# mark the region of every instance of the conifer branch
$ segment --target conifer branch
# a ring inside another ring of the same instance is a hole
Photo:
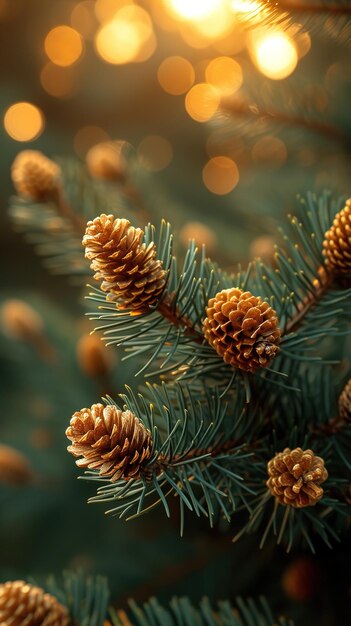
[[[308,13],[315,14],[346,15],[351,15],[351,6],[347,6],[346,4],[328,3],[322,4],[308,3],[301,0],[299,1],[280,0],[274,5],[274,9],[278,9],[292,13]],[[272,6],[271,0],[265,0],[268,7]]]

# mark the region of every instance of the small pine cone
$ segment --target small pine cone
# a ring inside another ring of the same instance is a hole
[[[94,334],[84,334],[79,340],[76,347],[76,354],[78,363],[83,373],[92,378],[102,379],[106,379],[110,373],[115,363],[115,354],[113,350],[102,343],[102,341]]]
[[[345,386],[339,397],[338,406],[339,412],[339,416],[346,422],[351,422],[351,380],[350,378]]]
[[[122,149],[125,142],[121,141],[108,141],[94,145],[88,152],[86,156],[86,162],[89,173],[95,178],[119,182],[125,182],[127,170],[127,165],[122,153]]]
[[[329,477],[322,458],[315,455],[313,451],[309,449],[303,451],[300,447],[293,450],[286,448],[283,452],[276,454],[276,456],[268,462],[267,466],[269,478],[266,484],[271,492],[281,504],[288,505],[298,508],[315,505],[323,496],[323,490],[319,485]]]
[[[253,373],[258,368],[267,366],[278,353],[281,333],[278,324],[278,319],[275,311],[268,303],[260,298],[238,288],[231,288],[219,292],[214,298],[210,299],[206,310],[207,316],[203,323],[204,336],[210,344],[223,359],[227,363],[234,367]]]
[[[24,485],[30,483],[34,476],[33,471],[27,458],[17,450],[9,446],[0,443],[0,483],[11,485]]]
[[[28,584],[23,581],[14,581],[0,584],[0,624],[6,626],[68,626],[70,620],[67,609],[57,601],[56,597],[44,592],[41,588]]]
[[[44,201],[55,196],[60,188],[60,179],[61,169],[57,164],[38,151],[30,150],[24,150],[18,154],[13,163],[11,170],[12,180],[18,194],[36,201]]]
[[[321,572],[315,559],[307,556],[302,556],[293,560],[287,567],[283,573],[282,580],[282,586],[286,595],[293,601],[304,602],[309,600],[315,596],[320,591],[322,579]]]
[[[351,273],[351,199],[347,199],[345,207],[335,216],[332,226],[325,234],[325,239],[323,243],[323,253],[326,258],[326,266],[332,271],[338,274],[347,274]]]
[[[86,249],[85,255],[91,262],[91,268],[95,271],[94,278],[101,282],[101,290],[108,292],[107,300],[117,302],[118,309],[146,310],[157,302],[165,286],[165,272],[162,266],[162,262],[156,258],[156,247],[153,241],[147,246],[142,241],[144,233],[140,228],[134,228],[127,219],[115,219],[113,215],[103,214],[88,223],[82,242]]]
[[[66,435],[71,441],[73,445],[68,446],[68,451],[77,457],[82,456],[76,461],[77,467],[86,467],[90,469],[99,470],[100,475],[108,477],[113,483],[121,478],[126,480],[138,478],[147,460],[151,457],[152,444],[151,433],[130,410],[122,411],[115,406],[111,405],[105,407],[101,404],[95,404],[90,408],[85,408],[77,412],[72,416],[69,427],[66,431]]]

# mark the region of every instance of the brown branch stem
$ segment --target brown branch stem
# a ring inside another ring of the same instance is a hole
[[[332,4],[308,4],[304,2],[298,2],[286,0],[281,0],[283,1],[277,3],[274,7],[276,9],[281,9],[282,11],[310,13],[315,14],[347,15],[351,14],[351,6]],[[270,8],[270,3],[266,3]]]
[[[332,284],[332,275],[326,272],[322,265],[317,272],[318,276],[317,280],[316,290],[305,299],[302,303],[294,317],[291,318],[284,329],[284,335],[286,335],[295,332],[311,309],[317,304]]]
[[[77,234],[77,235],[82,236],[85,231],[86,223],[84,219],[80,216],[76,214],[68,203],[66,198],[62,189],[58,189],[54,196],[54,200],[58,210],[61,216],[65,218],[70,222]]]
[[[185,316],[181,316],[177,310],[172,307],[172,295],[169,295],[161,301],[156,310],[166,319],[172,324],[178,328],[183,326],[185,329],[185,334],[192,338],[196,343],[202,344],[204,339],[202,334],[195,329],[190,319]]]
[[[251,120],[266,120],[279,123],[289,127],[299,127],[335,140],[345,142],[345,134],[337,128],[315,120],[309,120],[296,116],[289,115],[277,110],[273,111],[261,110],[251,110],[249,102],[225,99],[221,103],[221,110],[239,117]]]

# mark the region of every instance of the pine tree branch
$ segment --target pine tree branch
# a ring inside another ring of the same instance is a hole
[[[284,334],[287,334],[295,332],[304,320],[305,316],[310,312],[313,307],[317,305],[320,300],[331,286],[333,282],[331,274],[327,274],[324,268],[321,266],[317,272],[319,278],[316,278],[318,285],[315,292],[311,294],[301,303],[301,307],[293,317],[287,323],[284,330]]]
[[[335,127],[316,120],[306,119],[302,117],[290,115],[277,110],[271,111],[257,109],[251,106],[249,102],[227,99],[221,101],[221,109],[224,113],[228,113],[234,116],[251,121],[265,120],[283,125],[290,128],[293,127],[300,128],[342,143],[351,143],[351,138],[345,137],[345,133]]]
[[[288,0],[283,0],[274,5],[274,9],[278,9],[292,13],[296,12],[301,13],[323,14],[338,15],[351,15],[351,6],[341,5],[341,6],[335,3],[333,4],[309,4],[305,2],[301,1],[292,2]],[[272,6],[269,0],[266,3],[268,7]]]
[[[189,318],[182,314],[176,309],[172,306],[172,294],[167,294],[166,298],[161,301],[156,310],[169,322],[177,328],[185,328],[184,336],[188,336],[194,341],[199,344],[203,344],[204,340],[203,334],[195,329],[193,324]]]

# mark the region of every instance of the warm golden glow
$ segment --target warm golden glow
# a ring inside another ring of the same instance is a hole
[[[160,171],[166,168],[173,158],[173,149],[171,143],[163,137],[156,135],[151,135],[144,138],[140,143],[137,150],[139,158],[145,168],[151,171]]]
[[[83,42],[80,34],[74,29],[66,25],[62,25],[52,29],[46,36],[44,44],[45,52],[50,60],[57,65],[64,67],[71,65],[79,59],[83,51]]]
[[[251,152],[252,158],[255,163],[262,164],[272,168],[278,168],[282,166],[287,159],[287,150],[284,142],[280,139],[271,135],[267,135],[260,138],[254,145]]]
[[[185,58],[178,56],[173,56],[165,59],[158,68],[158,80],[162,88],[168,93],[172,95],[180,95],[187,92],[193,84],[195,79],[195,72],[191,63]]]
[[[233,13],[228,10],[228,6],[222,3],[216,10],[216,11],[200,19],[196,20],[193,24],[199,33],[208,39],[213,39],[213,40],[222,38],[231,31],[234,19]]]
[[[84,157],[90,148],[96,144],[103,142],[109,141],[110,137],[103,129],[97,126],[84,126],[78,130],[74,138],[74,142],[73,143],[75,151],[80,157]]]
[[[193,222],[186,222],[179,232],[179,237],[184,246],[187,247],[189,240],[193,239],[199,248],[204,244],[207,252],[211,254],[215,252],[218,242],[216,235],[213,230],[203,223],[195,221]]]
[[[128,4],[115,13],[113,19],[102,26],[98,32],[95,40],[95,44],[98,54],[107,62],[113,64],[125,64],[131,62],[141,62],[147,60],[154,53],[156,46],[156,40],[154,35],[152,22],[148,13],[139,6]]]
[[[207,122],[216,112],[220,102],[220,96],[218,91],[212,86],[206,83],[199,83],[192,87],[185,97],[185,108],[190,117],[199,122]]]
[[[286,33],[278,31],[273,32],[257,33],[253,34],[253,43],[251,52],[254,61],[260,72],[269,78],[275,80],[280,80],[285,78],[291,74],[295,69],[297,65],[298,59],[296,48],[293,41]]]
[[[243,79],[242,69],[238,62],[231,58],[222,56],[224,57],[218,57],[209,62],[206,68],[205,73],[206,81],[220,91],[221,95],[230,95],[236,92],[241,87]]]
[[[214,12],[220,7],[224,0],[167,0],[167,4],[170,10],[178,17],[188,20],[194,20],[205,17]]]
[[[131,0],[95,0],[95,6],[94,8],[97,19],[102,23],[109,21],[113,18],[117,11],[121,9],[124,6],[131,4]]]
[[[236,163],[231,159],[225,156],[216,156],[209,160],[204,167],[202,173],[203,181],[208,190],[217,195],[224,195],[230,193],[237,185],[239,181],[239,172]]]
[[[96,21],[94,13],[94,4],[95,4],[93,0],[83,0],[77,4],[73,9],[71,15],[71,23],[72,27],[76,29],[82,36],[86,38],[91,39],[95,30],[96,25]]]
[[[14,139],[18,141],[30,141],[36,139],[42,132],[44,128],[44,117],[40,109],[33,105],[27,102],[18,102],[9,107],[5,113],[4,120],[4,126],[7,133]]]
[[[70,97],[74,94],[77,83],[77,77],[76,68],[64,68],[56,65],[50,62],[48,62],[43,68],[40,74],[40,81],[42,86],[46,92],[55,97],[64,99]]]
[[[256,0],[232,0],[231,5],[232,10],[237,13],[250,14],[254,15],[258,12],[262,10],[263,6],[261,1]]]

